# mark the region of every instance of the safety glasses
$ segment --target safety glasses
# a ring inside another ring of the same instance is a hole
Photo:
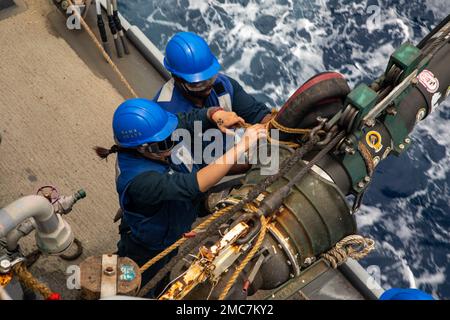
[[[184,81],[183,80],[183,85],[190,91],[195,92],[204,91],[208,89],[212,88],[213,85],[217,78],[217,75],[207,80],[202,81],[198,82],[191,83]]]
[[[147,146],[147,150],[152,153],[161,153],[169,151],[174,147],[175,143],[172,141],[170,135],[168,138],[163,141],[159,142],[152,143]]]

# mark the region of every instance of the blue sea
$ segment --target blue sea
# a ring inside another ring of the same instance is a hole
[[[123,15],[143,31],[163,52],[168,39],[178,31],[193,31],[204,37],[220,60],[224,72],[238,80],[246,90],[271,107],[280,107],[302,83],[315,74],[327,70],[339,71],[346,76],[352,86],[362,82],[369,83],[384,71],[390,54],[405,41],[417,43],[437,24],[450,13],[449,2],[444,0],[386,0],[360,1],[338,0],[138,0],[127,0],[120,3]],[[399,158],[392,156],[380,164],[357,217],[360,233],[376,239],[377,249],[361,263],[379,280],[384,288],[397,287],[413,287],[421,289],[440,299],[450,299],[450,169],[450,103],[448,101],[416,127],[412,135],[414,144]]]

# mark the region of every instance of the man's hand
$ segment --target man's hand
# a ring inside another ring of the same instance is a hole
[[[237,146],[239,147],[237,148],[247,151],[256,144],[259,139],[267,137],[266,136],[266,129],[265,125],[261,124],[256,124],[247,128],[245,132]]]
[[[229,129],[236,127],[240,127],[245,125],[245,120],[237,115],[235,112],[229,112],[222,110],[220,110],[213,113],[211,119],[223,133],[227,133],[229,134],[231,133]]]

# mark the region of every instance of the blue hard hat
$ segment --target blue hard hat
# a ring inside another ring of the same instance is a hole
[[[113,126],[114,137],[118,145],[126,148],[135,147],[148,143],[156,142],[160,142],[168,138],[177,127],[178,123],[178,119],[175,115],[164,110],[155,102],[142,98],[128,99],[120,105],[114,113],[112,126]]]
[[[420,290],[416,289],[407,289],[393,288],[386,291],[381,295],[380,300],[434,300],[434,298],[430,295]]]
[[[166,47],[166,55],[164,59],[164,65],[168,71],[177,76],[182,78],[190,83],[198,82],[210,79],[220,71],[220,65],[218,61],[211,51],[204,39],[194,33],[188,32],[181,32],[176,34],[171,38]]]

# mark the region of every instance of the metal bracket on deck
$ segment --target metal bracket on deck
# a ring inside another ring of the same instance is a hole
[[[101,284],[100,297],[101,299],[117,295],[117,265],[118,259],[117,255],[106,254],[102,256],[102,265]]]

